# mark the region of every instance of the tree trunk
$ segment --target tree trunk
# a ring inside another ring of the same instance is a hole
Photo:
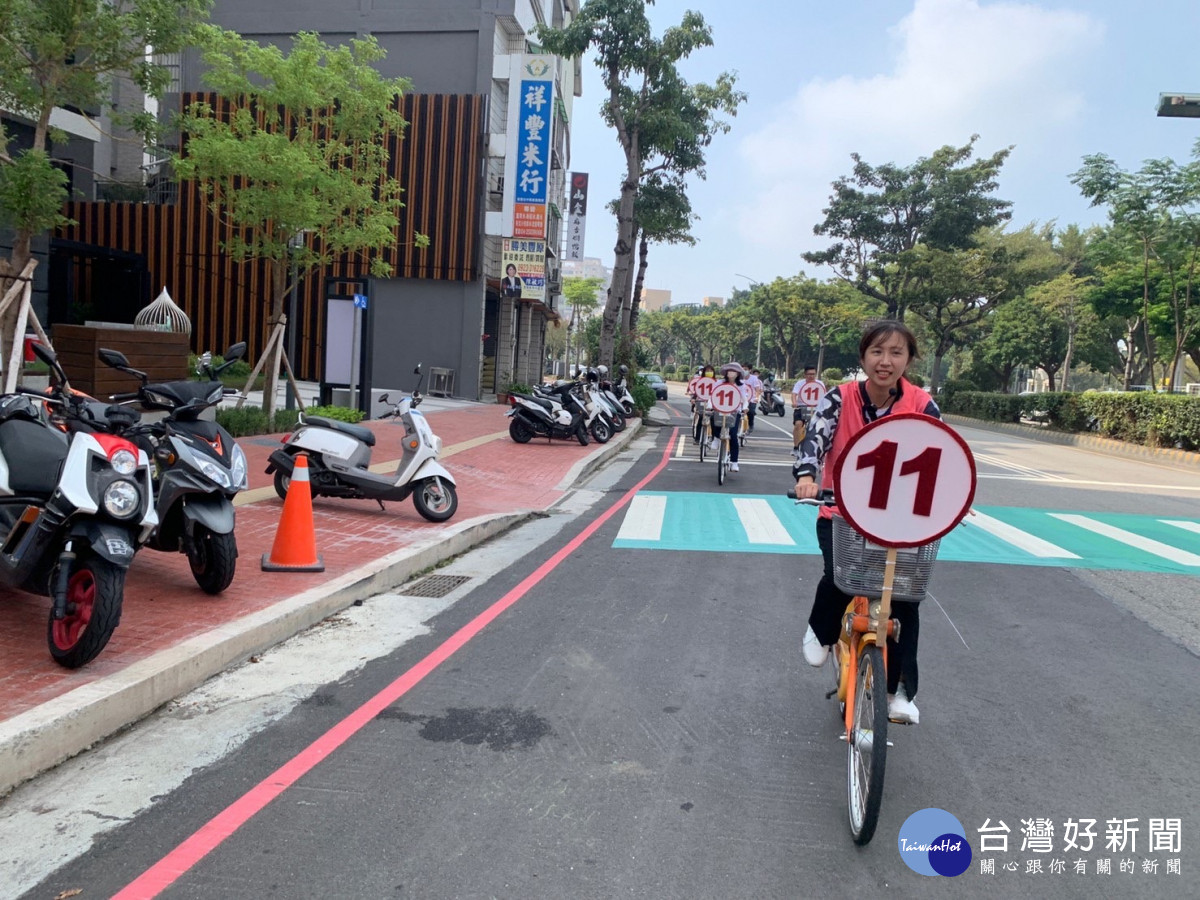
[[[940,384],[940,374],[945,351],[940,346],[935,352],[933,359],[930,381],[928,391],[932,396],[937,394]]]
[[[1123,380],[1123,391],[1128,391],[1132,382],[1135,347],[1135,338],[1136,330],[1139,324],[1138,320],[1135,318],[1129,321],[1126,342],[1126,356]]]
[[[629,320],[627,331],[631,336],[636,333],[637,322],[640,312],[640,299],[643,288],[648,256],[648,241],[643,233],[640,239],[639,246],[639,264],[632,297]]]
[[[273,422],[276,403],[278,381],[284,344],[283,335],[272,347],[266,365],[263,400],[263,409],[269,424]],[[268,338],[284,314],[284,306],[287,289],[287,269],[284,260],[269,260],[273,295],[271,307],[271,315],[268,322]]]
[[[1063,377],[1061,390],[1065,391],[1068,389],[1069,375],[1073,350],[1074,334],[1074,330],[1069,328],[1068,337],[1068,344],[1064,360],[1062,364]]]
[[[612,367],[618,328],[621,323],[621,313],[625,298],[631,286],[632,253],[634,200],[641,173],[640,153],[636,144],[636,136],[631,136],[632,143],[626,142],[627,175],[622,183],[618,211],[618,235],[614,250],[614,267],[610,293],[603,313],[600,340],[600,364]]]
[[[818,378],[824,367],[824,356],[826,344],[825,340],[821,339],[818,347],[817,366]]]

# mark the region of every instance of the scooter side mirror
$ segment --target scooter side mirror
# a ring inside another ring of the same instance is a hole
[[[418,363],[414,369],[412,374],[420,374],[422,369],[422,363]]]

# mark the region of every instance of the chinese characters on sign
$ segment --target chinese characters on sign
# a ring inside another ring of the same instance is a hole
[[[588,179],[588,173],[571,173],[568,201],[568,227],[566,259],[581,261],[584,257],[584,243],[586,226]]]
[[[545,302],[545,269],[546,245],[544,240],[504,239],[502,243],[502,268],[505,273],[502,283],[502,295],[510,297]]]
[[[544,238],[546,234],[546,218],[550,169],[551,137],[554,114],[554,94],[553,67],[546,57],[525,57],[516,98],[517,117],[515,155],[510,151],[508,156],[514,193],[512,236],[516,238]]]
[[[1102,821],[1092,818],[1067,818],[1059,829],[1056,822],[1048,818],[1021,819],[1016,834],[1002,819],[994,823],[989,817],[977,831],[979,838],[979,875],[996,875],[1000,873],[1100,875],[1125,874],[1181,874],[1181,818],[1149,818],[1144,832],[1138,818],[1111,818],[1103,821],[1103,836],[1096,828]],[[1019,850],[1023,859],[997,858],[1008,853]],[[1094,851],[1105,856],[1091,859],[1080,856]],[[1156,858],[1146,858],[1145,854],[1165,854],[1163,862]]]

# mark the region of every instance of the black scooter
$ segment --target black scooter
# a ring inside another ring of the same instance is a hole
[[[577,382],[565,381],[550,388],[544,397],[518,393],[510,395],[511,410],[506,414],[511,418],[509,429],[510,436],[515,443],[528,443],[535,435],[548,438],[577,439],[581,446],[588,446],[587,425],[588,412],[585,405],[578,395]]]

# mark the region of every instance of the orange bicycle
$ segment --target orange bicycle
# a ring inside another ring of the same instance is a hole
[[[899,623],[890,617],[892,600],[918,601],[924,598],[939,544],[938,540],[912,548],[880,547],[856,532],[842,516],[833,515],[834,582],[839,589],[854,596],[844,614],[841,632],[833,653],[834,685],[825,696],[838,698],[844,723],[843,739],[847,744],[847,801],[851,833],[856,844],[864,845],[873,838],[881,807],[888,745],[887,638],[899,638]],[[819,499],[800,499],[797,504],[834,506],[833,493],[826,490]],[[794,489],[787,494],[796,500]]]

